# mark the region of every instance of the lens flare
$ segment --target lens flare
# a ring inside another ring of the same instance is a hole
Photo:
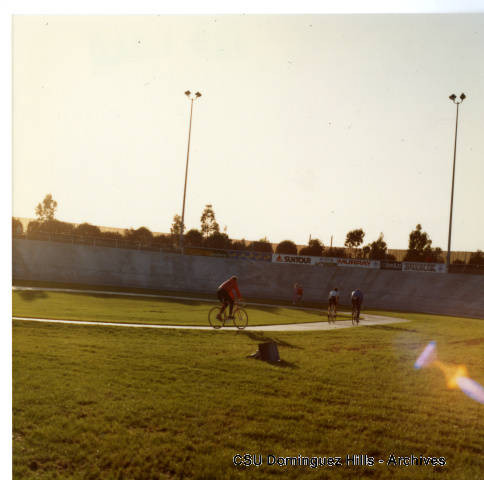
[[[484,387],[478,383],[471,379],[463,376],[456,379],[457,383],[460,388],[466,395],[480,403],[484,405]]]
[[[419,369],[432,363],[436,358],[436,341],[431,341],[425,348],[416,361],[414,365],[414,369]]]
[[[464,377],[468,377],[467,368],[463,365],[456,366],[446,365],[441,362],[437,360],[433,363],[444,373],[446,379],[447,387],[450,389],[455,389],[459,388],[458,379]]]
[[[446,384],[449,389],[455,389],[460,388],[462,392],[471,398],[484,405],[484,387],[468,377],[467,368],[463,365],[454,366],[445,364],[437,359],[436,352],[436,341],[431,341],[419,356],[414,364],[414,368],[419,369],[426,366],[434,365],[442,371],[446,379]]]

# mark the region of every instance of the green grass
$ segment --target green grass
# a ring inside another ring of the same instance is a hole
[[[208,310],[214,306],[219,304],[215,298],[212,303],[204,301],[194,301],[99,294],[51,292],[47,291],[14,291],[12,302],[14,316],[75,320],[130,323],[192,325],[208,325]],[[300,310],[275,306],[260,307],[248,305],[249,325],[282,324],[327,321],[327,316],[315,311]]]
[[[105,285],[91,285],[72,283],[50,282],[38,281],[15,280],[13,285],[18,286],[45,288],[69,289],[97,291],[102,292],[104,291],[124,293],[137,293],[144,294],[173,296],[190,298],[194,297],[217,301],[215,293],[174,291],[144,288],[124,287]],[[288,299],[274,299],[255,297],[244,297],[245,301],[256,303],[292,306],[292,291],[288,291]],[[313,302],[303,301],[304,307],[327,308],[327,304],[323,302]]]
[[[409,323],[309,333],[280,333],[269,336],[247,332],[208,332],[55,325],[13,321],[13,470],[15,479],[164,479],[371,478],[426,479],[430,478],[480,480],[484,467],[483,406],[457,390],[447,390],[442,372],[435,367],[414,371],[412,363],[429,340],[436,340],[440,360],[448,364],[465,364],[472,378],[484,385],[483,321],[414,314]],[[287,456],[344,456],[348,454],[366,454],[386,460],[389,454],[446,457],[446,467],[341,467],[313,469],[306,467],[233,467],[232,458],[236,453]],[[247,358],[265,340],[277,341],[282,363],[275,365]],[[190,314],[192,306],[187,304],[186,315]]]

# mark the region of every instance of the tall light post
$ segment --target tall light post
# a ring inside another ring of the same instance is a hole
[[[451,245],[452,220],[453,208],[454,186],[455,171],[456,153],[457,133],[458,125],[459,105],[463,102],[466,97],[464,93],[461,93],[460,98],[460,102],[455,94],[450,95],[449,97],[453,102],[456,106],[456,115],[455,134],[454,147],[453,168],[452,175],[451,198],[450,207],[449,230],[448,238],[447,257],[446,261],[447,267],[447,271],[449,272],[450,263]]]
[[[188,89],[185,94],[191,101],[190,115],[189,128],[188,142],[187,155],[185,176],[184,189],[183,199],[182,214],[180,234],[180,244],[181,254],[184,254],[183,246],[184,225],[185,205],[187,182],[187,180],[189,157],[190,148],[191,128],[192,120],[193,104],[194,100],[202,96],[200,92],[196,92],[193,97],[191,93]]]

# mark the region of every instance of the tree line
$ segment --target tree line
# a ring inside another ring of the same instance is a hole
[[[255,241],[238,240],[230,239],[225,227],[222,233],[212,205],[207,203],[200,218],[200,229],[189,229],[183,236],[185,247],[253,251],[257,252],[345,258],[346,257],[379,260],[395,261],[395,257],[388,253],[388,248],[382,232],[375,241],[363,245],[365,233],[362,229],[356,229],[347,233],[344,248],[326,246],[317,238],[309,240],[308,244],[299,248],[292,240],[285,240],[279,243],[274,250],[272,243],[266,238]],[[170,249],[178,249],[182,230],[182,224],[180,215],[175,215],[169,233],[156,235],[144,226],[137,229],[125,229],[123,233],[102,230],[97,226],[87,223],[83,223],[76,226],[71,223],[59,221],[55,217],[57,203],[49,193],[35,208],[36,220],[30,221],[26,229],[27,234],[43,233],[72,235],[112,240],[122,240],[142,246]],[[414,230],[410,231],[408,248],[403,261],[444,263],[442,248],[432,246],[432,241],[427,233],[423,231],[421,225],[417,224]],[[470,256],[469,265],[484,265],[484,253],[478,250]],[[12,234],[23,234],[23,226],[19,219],[12,218]],[[464,264],[464,261],[456,260],[452,264]]]

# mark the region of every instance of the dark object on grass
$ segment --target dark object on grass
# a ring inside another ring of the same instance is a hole
[[[279,362],[280,360],[277,344],[273,342],[260,343],[258,351],[253,354],[247,357],[260,359],[269,362]]]

